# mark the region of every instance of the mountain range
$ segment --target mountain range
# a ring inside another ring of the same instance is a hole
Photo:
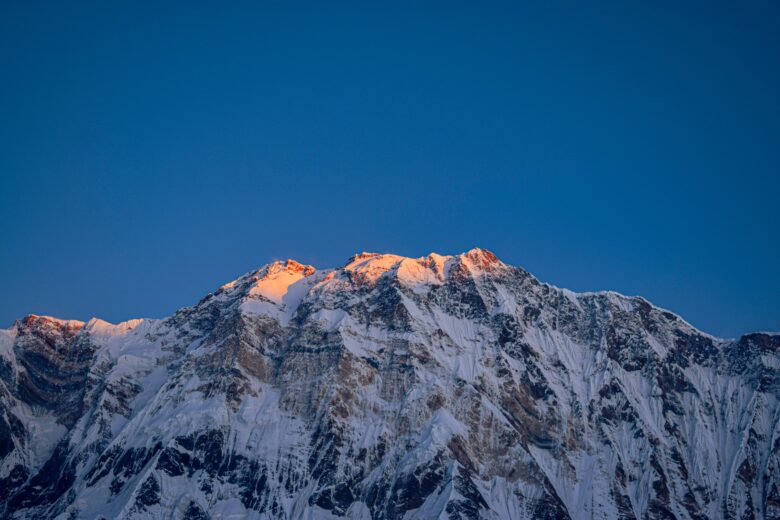
[[[28,315],[0,333],[0,517],[12,519],[229,519],[614,519],[780,519],[780,334],[751,333],[734,340],[712,337],[644,299],[607,292],[577,293],[541,282],[524,269],[507,265],[487,250],[475,249],[459,255],[415,258],[373,253],[356,254],[339,268],[319,269],[290,260],[271,263],[244,275],[165,319],[137,319],[113,325],[95,318],[87,322]]]

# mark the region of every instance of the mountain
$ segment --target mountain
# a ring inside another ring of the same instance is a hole
[[[321,270],[292,261],[274,262],[225,285],[196,304],[161,320],[134,320],[114,325],[94,318],[86,323],[31,315],[0,331],[0,518],[139,518],[372,519],[679,518],[780,518],[780,334],[753,333],[732,341],[712,337],[643,299],[607,292],[578,294],[542,283],[523,269],[506,265],[485,249],[454,256],[431,255],[416,259],[386,254],[357,254],[341,268]]]

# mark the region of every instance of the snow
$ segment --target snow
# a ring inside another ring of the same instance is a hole
[[[251,289],[249,293],[249,297],[256,297],[261,296],[277,304],[281,304],[284,298],[288,293],[290,286],[302,279],[306,276],[303,272],[289,269],[281,269],[270,272],[259,280]]]
[[[363,284],[373,285],[383,276],[392,269],[404,259],[404,257],[388,254],[376,254],[362,253],[353,257],[352,261],[342,268],[344,271],[350,273]]]
[[[84,326],[84,322],[78,320],[68,319],[62,319],[46,315],[29,314],[27,317],[29,319],[42,319],[48,321],[54,322],[61,326],[73,328],[79,328]]]
[[[0,355],[7,360],[10,361],[13,359],[13,344],[16,338],[17,333],[15,328],[10,329],[0,329]]]
[[[397,276],[401,284],[411,289],[416,293],[425,293],[430,285],[440,285],[445,281],[441,273],[443,268],[436,265],[431,266],[427,265],[419,259],[415,260],[411,259],[404,259],[398,263]]]
[[[549,484],[573,518],[617,518],[613,486],[626,495],[635,516],[648,517],[661,467],[677,517],[689,516],[681,504],[691,488],[706,517],[722,517],[725,502],[741,513],[756,499],[739,474],[744,460],[755,461],[761,477],[772,481],[769,447],[780,434],[779,396],[760,390],[750,376],[731,373],[722,360],[679,365],[685,389],[663,387],[654,376],[656,366],[673,366],[674,332],[700,333],[681,320],[659,319],[653,333],[636,322],[639,300],[610,292],[580,293],[524,284],[486,250],[476,249],[457,256],[430,255],[418,258],[372,253],[355,254],[344,267],[321,271],[294,261],[276,262],[238,278],[180,316],[194,316],[185,320],[132,320],[114,325],[94,317],[79,331],[79,340],[90,341],[96,350],[89,371],[88,411],[69,431],[48,414],[0,392],[0,400],[28,427],[34,442],[13,456],[32,467],[40,467],[60,440],[69,436],[73,456],[81,462],[69,512],[76,517],[129,516],[140,484],[153,474],[161,487],[161,500],[137,518],[179,517],[192,500],[208,510],[212,518],[271,518],[270,513],[247,509],[237,497],[242,489],[228,479],[211,479],[216,491],[209,495],[198,485],[210,478],[200,469],[191,476],[170,476],[156,469],[153,458],[115,495],[109,491],[110,473],[93,486],[84,475],[98,457],[93,446],[127,447],[177,446],[176,437],[216,429],[225,434],[224,457],[241,455],[261,463],[268,476],[268,491],[287,517],[298,519],[337,518],[331,512],[308,502],[320,484],[308,474],[309,458],[324,455],[313,450],[316,428],[331,425],[339,434],[339,456],[332,477],[342,480],[365,469],[363,486],[409,475],[442,456],[446,474],[441,485],[416,508],[405,512],[406,519],[447,518],[446,506],[463,497],[452,483],[466,472],[451,452],[453,442],[462,444],[476,471],[470,478],[489,506],[484,518],[526,518]],[[615,323],[633,334],[649,360],[641,369],[625,368],[608,347],[605,331]],[[460,275],[471,277],[469,300],[482,299],[488,312],[477,311],[436,288],[453,282],[449,272],[458,264]],[[376,315],[386,293],[373,290],[379,284],[403,305],[405,323],[397,327],[394,316]],[[17,369],[14,328],[0,332],[0,356]],[[750,359],[770,375],[780,367],[779,357],[767,351]],[[364,519],[372,517],[364,497],[356,497],[346,517]],[[517,329],[507,345],[499,345],[500,325],[509,319]],[[292,493],[282,484],[290,474],[303,475],[306,484]],[[670,453],[679,448],[688,475],[685,479]],[[253,356],[270,369],[252,369],[240,355]],[[231,384],[239,384],[239,400],[229,403],[226,394]],[[529,382],[549,390],[532,399]],[[670,411],[666,400],[674,400],[685,412]],[[618,465],[626,476],[624,487],[615,477]],[[512,416],[519,399],[524,415]],[[383,456],[372,463],[381,442]],[[650,306],[651,318],[664,311]],[[201,329],[214,315],[217,323]],[[717,339],[716,349],[731,345]],[[215,333],[227,324],[228,335]],[[256,341],[265,334],[276,341]]]
[[[249,513],[238,498],[231,498],[231,499],[220,501],[211,506],[211,515],[214,520],[241,520],[246,519]]]
[[[125,321],[115,325],[98,318],[93,318],[88,321],[83,330],[86,333],[97,336],[101,336],[105,339],[122,336],[128,332],[143,324],[148,320],[142,319],[134,319]]]
[[[265,269],[265,273],[252,285],[241,305],[242,312],[251,315],[266,315],[274,317],[279,320],[282,325],[287,325],[294,315],[303,300],[312,288],[327,275],[329,271],[323,271],[317,272],[312,266],[304,266],[292,260],[288,260],[285,264],[275,263]]]
[[[30,407],[23,403],[18,402],[14,410],[14,414],[23,421],[27,427],[34,445],[34,449],[30,451],[31,458],[30,462],[32,467],[40,468],[51,455],[59,441],[63,438],[67,431],[66,427],[57,423],[52,415],[44,414],[36,414]]]

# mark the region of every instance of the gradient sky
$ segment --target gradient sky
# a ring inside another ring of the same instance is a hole
[[[433,251],[449,254],[480,246],[554,284],[576,290],[610,289],[644,296],[712,334],[731,337],[750,330],[780,330],[780,2],[625,2],[538,2],[537,7],[490,2],[297,3],[253,3],[47,2],[0,0],[0,327],[28,313],[117,321],[140,316],[161,317],[194,302],[223,283],[273,259],[294,258],[323,268],[341,265],[351,253],[366,250],[421,256]]]

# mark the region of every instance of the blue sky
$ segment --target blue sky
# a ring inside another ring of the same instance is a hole
[[[637,2],[443,3],[218,3],[86,2],[4,2],[0,3],[0,234],[0,327],[28,313],[117,321],[140,316],[160,317],[193,302],[222,283],[271,260],[290,257],[321,267],[339,266],[354,252],[365,250],[420,256],[430,252],[455,253],[480,245],[509,263],[523,266],[545,281],[576,290],[610,289],[643,296],[678,313],[707,332],[730,337],[751,330],[780,330],[780,259],[778,203],[780,192],[780,4],[776,2]]]

